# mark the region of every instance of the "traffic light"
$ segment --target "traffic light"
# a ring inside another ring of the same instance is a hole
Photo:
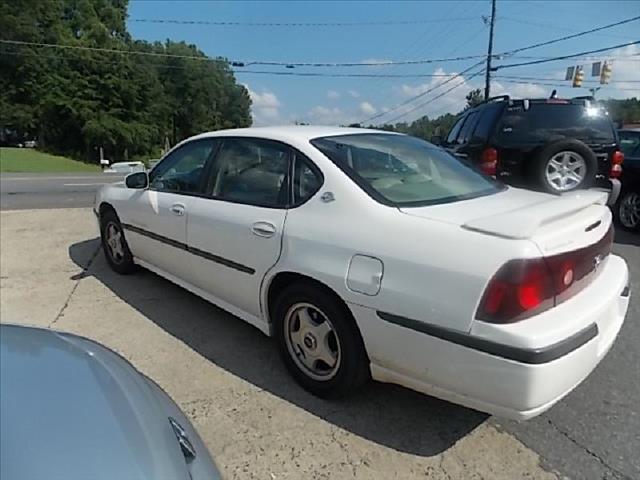
[[[608,84],[611,76],[612,74],[612,66],[609,62],[605,62],[602,68],[600,78],[600,84]]]
[[[584,79],[584,72],[582,66],[577,66],[576,69],[573,80],[573,84],[572,85],[574,88],[581,87]]]

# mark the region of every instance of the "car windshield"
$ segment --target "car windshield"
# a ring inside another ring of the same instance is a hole
[[[512,106],[507,107],[497,130],[498,141],[502,144],[546,143],[565,138],[574,138],[588,143],[614,143],[615,139],[613,125],[603,108],[589,107],[577,104],[541,103],[532,103],[527,111],[520,101]]]
[[[429,143],[411,136],[371,133],[324,137],[315,139],[310,142],[328,157],[361,187],[375,199],[383,203],[398,206],[415,206],[445,203],[491,194],[502,189],[497,183],[456,158]]]

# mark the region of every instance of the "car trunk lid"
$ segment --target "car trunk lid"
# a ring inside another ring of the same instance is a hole
[[[593,191],[583,191],[557,196],[513,188],[509,188],[504,191],[494,195],[443,205],[413,208],[400,208],[403,213],[427,219],[455,224],[467,230],[503,238],[518,240],[531,240],[538,246],[544,256],[553,255],[586,247],[597,242],[605,235],[611,224],[611,214],[605,206],[607,197],[605,193]]]

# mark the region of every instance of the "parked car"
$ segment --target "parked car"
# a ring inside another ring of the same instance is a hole
[[[620,189],[619,179],[623,155],[620,150],[614,126],[606,111],[592,100],[586,98],[566,99],[513,99],[507,96],[493,98],[464,113],[454,125],[442,144],[448,151],[471,162],[487,173],[510,185],[553,193],[564,193],[578,189],[597,188],[610,192],[610,204],[615,203]]]
[[[640,231],[640,129],[624,129],[618,131],[621,148],[624,153],[625,157],[623,174],[621,179],[622,183],[622,190],[619,198],[616,204],[615,211],[619,224],[626,229],[632,231],[636,232]]]
[[[161,479],[212,480],[220,479],[219,472],[195,429],[171,399],[154,383],[116,353],[93,341],[72,334],[39,328],[2,324],[0,328],[0,396],[0,478],[15,480],[26,479],[107,480],[118,479],[157,480]]]
[[[145,171],[146,168],[143,162],[136,161],[134,162],[117,162],[112,164],[103,170],[104,173],[114,173],[125,174],[137,172]]]
[[[132,273],[139,264],[233,313],[275,339],[285,364],[299,384],[319,396],[341,396],[359,387],[369,378],[395,383],[477,409],[512,418],[526,419],[545,411],[587,377],[610,348],[621,327],[629,303],[628,271],[625,261],[612,253],[612,217],[603,192],[583,192],[558,196],[507,187],[433,145],[413,137],[374,130],[293,126],[229,130],[202,134],[180,143],[150,172],[130,174],[123,183],[108,185],[98,191],[95,207],[107,262],[117,273]]]

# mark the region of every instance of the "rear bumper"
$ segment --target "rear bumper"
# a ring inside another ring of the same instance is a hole
[[[363,336],[371,362],[372,375],[376,380],[394,383],[479,410],[512,419],[523,420],[539,415],[565,396],[589,375],[610,349],[623,323],[629,300],[628,271],[625,262],[620,257],[612,256],[593,285],[599,290],[587,288],[576,297],[547,312],[546,318],[538,320],[534,317],[518,324],[499,326],[512,331],[500,338],[499,334],[488,338],[486,331],[468,333],[454,332],[436,326],[446,334],[434,334],[412,325],[389,321],[366,307],[350,305]],[[564,320],[574,331],[563,333],[562,337],[543,345],[526,345],[527,340],[537,339],[527,329],[561,324]],[[513,331],[525,327],[519,342]],[[473,341],[464,344],[454,335],[461,335]],[[503,340],[510,337],[514,340],[511,345]]]
[[[601,188],[597,187],[592,189],[593,190],[602,191],[608,193],[607,205],[610,206],[615,205],[619,197],[621,190],[621,183],[619,179],[608,179],[609,184],[609,188]]]

